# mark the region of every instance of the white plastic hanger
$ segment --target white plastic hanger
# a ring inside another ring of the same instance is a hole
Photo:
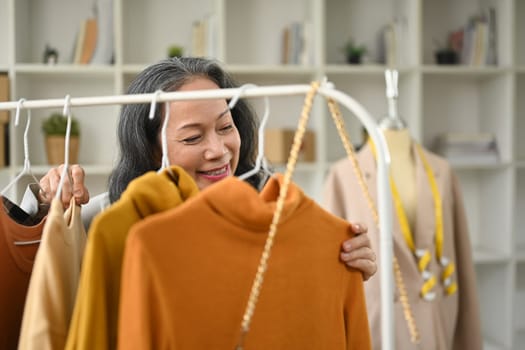
[[[176,177],[172,170],[170,166],[169,160],[166,131],[170,116],[170,102],[166,100],[165,105],[165,114],[163,124],[161,130],[161,148],[162,152],[161,161],[161,168],[156,172],[161,173],[166,168],[174,180]],[[156,105],[157,103],[158,97],[163,91],[158,89],[153,95],[151,104],[150,108],[149,119],[153,120],[155,116]]]
[[[59,183],[55,197],[56,199],[60,199],[63,186],[66,176],[69,176],[69,146],[70,142],[71,120],[72,119],[71,110],[70,95],[66,95],[64,104],[63,115],[67,117],[67,122],[65,138],[65,156],[62,173],[60,179]]]
[[[31,120],[31,112],[28,108],[27,113],[27,120],[23,138],[24,148],[24,166],[21,172],[2,190],[0,194],[4,196],[7,191],[24,175],[30,175],[33,179],[36,184],[40,183],[39,182],[34,175],[31,170],[31,165],[29,159],[28,133]],[[25,99],[23,98],[18,101],[16,110],[15,119],[15,128],[19,125],[20,114],[20,110]]]
[[[170,102],[166,100],[165,105],[165,114],[163,123],[161,131],[161,144],[162,152],[161,163],[161,167],[158,172],[162,172],[166,168],[173,178],[176,178],[170,166],[169,159],[168,151],[167,138],[166,132],[169,121],[170,115]]]
[[[33,174],[31,170],[31,167],[29,159],[28,134],[31,118],[31,112],[28,108],[27,113],[27,122],[25,127],[23,140],[24,144],[24,167],[22,171],[11,181],[1,193],[2,197],[6,191],[14,184],[24,175],[29,174],[33,179],[35,183],[39,186],[39,182]],[[15,127],[19,125],[20,110],[25,99],[23,98],[18,101],[15,117]],[[15,241],[14,244],[17,245],[27,245],[38,244],[41,240],[30,240],[28,241]]]
[[[272,176],[273,174],[268,168],[264,153],[265,144],[264,143],[265,137],[264,132],[270,113],[270,105],[268,96],[264,96],[265,108],[264,112],[263,117],[259,126],[258,133],[258,152],[254,168],[238,176],[239,179],[244,180],[258,173],[262,166],[262,168],[268,176]],[[233,97],[229,104],[229,110],[233,109],[235,105],[244,91],[248,88],[257,86],[253,84],[246,84],[241,86],[238,94]]]
[[[70,95],[66,95],[64,104],[63,115],[67,117],[67,122],[65,138],[65,157],[62,171],[56,193],[55,198],[60,200],[61,195],[63,186],[66,176],[69,176],[69,146],[70,142],[71,120],[72,118],[70,104]],[[32,240],[30,241],[17,241],[13,243],[16,245],[26,245],[37,244],[42,240]],[[24,140],[25,141],[26,133],[25,133]],[[27,134],[27,126],[26,128],[26,132]],[[26,147],[26,143],[24,146]]]

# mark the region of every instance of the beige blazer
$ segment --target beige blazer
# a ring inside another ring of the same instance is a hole
[[[417,210],[414,224],[413,233],[417,247],[429,249],[433,257],[429,267],[438,279],[435,299],[431,302],[423,300],[418,294],[423,282],[421,274],[417,269],[416,260],[403,238],[397,218],[394,210],[393,233],[394,253],[399,262],[421,340],[419,346],[411,345],[410,336],[399,300],[398,288],[394,288],[395,292],[394,299],[396,349],[408,350],[413,349],[437,350],[450,349],[482,349],[482,343],[475,275],[464,207],[457,179],[446,160],[425,150],[425,155],[433,171],[442,197],[444,234],[443,254],[455,263],[456,271],[453,277],[457,282],[459,291],[450,296],[445,295],[440,276],[442,269],[436,259],[435,253],[434,234],[435,223],[432,193],[423,165],[412,145],[412,151],[415,155],[417,203]],[[329,211],[352,222],[367,223],[372,246],[378,258],[378,267],[380,267],[379,240],[379,232],[362,190],[357,181],[351,163],[347,158],[335,163],[330,170],[325,184],[324,203]],[[381,331],[380,274],[384,272],[379,269],[377,274],[365,283],[367,307],[374,350],[381,349]],[[366,145],[357,155],[359,164],[372,197],[377,208],[376,165],[370,146]]]

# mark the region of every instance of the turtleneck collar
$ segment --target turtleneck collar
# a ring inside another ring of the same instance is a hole
[[[170,169],[165,169],[159,173],[151,171],[137,178],[130,182],[127,189],[123,193],[121,199],[117,202],[132,202],[139,215],[143,217],[170,209],[178,205],[187,199],[197,194],[199,190],[193,178],[188,174],[179,166],[171,166]]]
[[[247,183],[235,177],[231,177],[223,180],[209,187],[202,191],[208,203],[217,214],[222,216],[234,224],[256,231],[267,232],[273,217],[276,207],[276,203],[283,180],[282,174],[275,174],[269,180],[260,193]],[[292,182],[289,187],[280,221],[281,223],[287,220],[298,210],[300,205],[304,202],[305,196],[301,189]]]

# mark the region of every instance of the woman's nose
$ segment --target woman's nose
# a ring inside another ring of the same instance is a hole
[[[223,156],[227,153],[227,149],[224,140],[219,136],[214,136],[216,137],[211,137],[208,143],[204,153],[204,158],[208,160],[210,159],[214,159],[219,158]]]

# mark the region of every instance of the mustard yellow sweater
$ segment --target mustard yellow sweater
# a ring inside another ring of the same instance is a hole
[[[88,236],[75,306],[67,340],[66,349],[73,349],[100,350],[116,348],[117,328],[117,321],[119,302],[121,269],[125,243],[128,231],[133,224],[148,216],[173,208],[192,196],[198,193],[198,189],[193,179],[179,167],[173,166],[172,170],[178,177],[178,181],[174,181],[166,170],[162,173],[150,172],[132,181],[119,200],[95,218],[88,232]]]

